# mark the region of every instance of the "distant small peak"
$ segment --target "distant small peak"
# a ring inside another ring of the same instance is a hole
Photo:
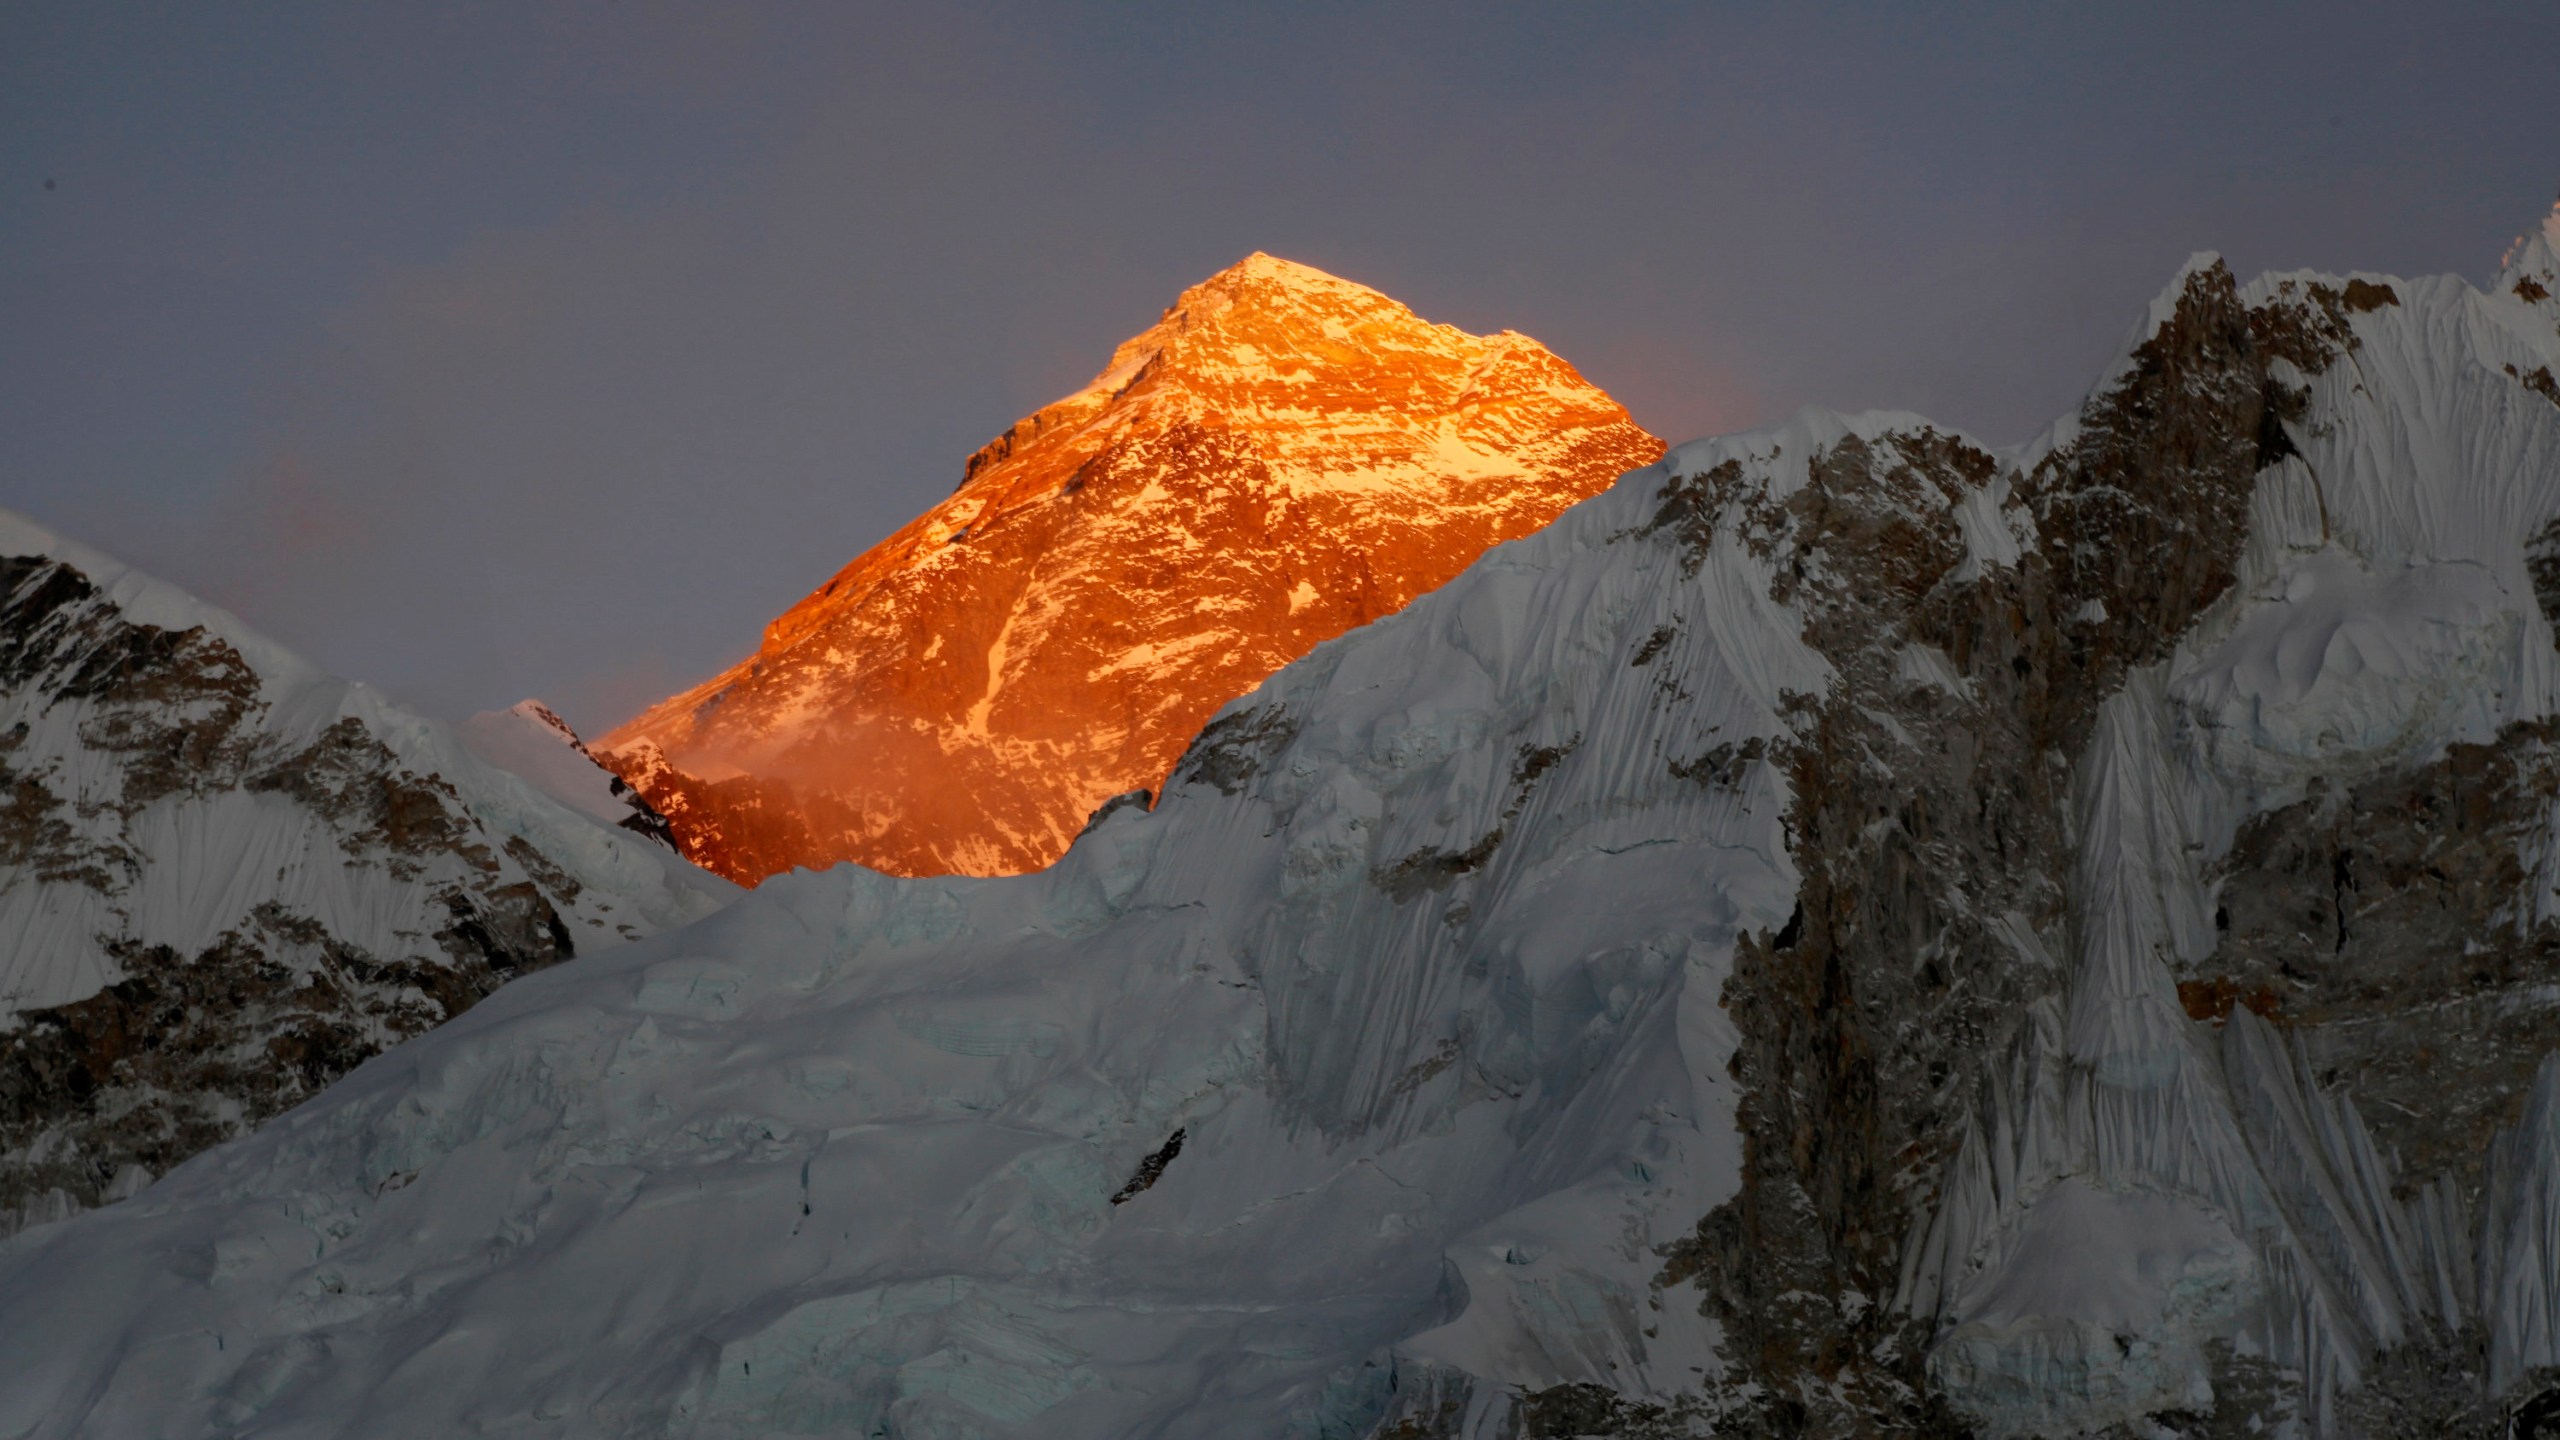
[[[2556,202],[2550,212],[2544,216],[2538,228],[2518,237],[2503,257],[2495,289],[2536,304],[2560,296],[2560,202]]]
[[[1242,274],[1279,279],[1285,281],[1344,284],[1350,283],[1314,267],[1256,250],[1228,268],[1223,274]]]
[[[587,748],[572,726],[555,711],[538,699],[526,699],[508,708],[507,713],[555,733],[567,745],[584,752]]]
[[[2539,237],[2545,245],[2560,249],[2560,199],[2555,199],[2553,206],[2542,219],[2538,228]],[[2519,249],[2528,244],[2536,237],[2533,233],[2518,238],[2515,248]]]

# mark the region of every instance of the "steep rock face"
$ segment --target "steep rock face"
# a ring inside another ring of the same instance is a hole
[[[2203,256],[2167,291],[2077,415],[2021,452],[1996,452],[1910,415],[1826,416],[1683,447],[1397,614],[1319,646],[1205,725],[1154,806],[1110,806],[1051,870],[1000,880],[794,875],[691,930],[538,975],[119,1207],[0,1245],[0,1382],[0,1432],[47,1436],[136,1428],[413,1434],[1398,1436],[2472,1434],[2560,1407],[2560,1060],[2544,1025],[2543,927],[2560,902],[2560,809],[2548,793],[2560,658],[2539,594],[2560,509],[2560,411],[2525,378],[2560,355],[2542,300],[2442,279],[2233,276]],[[2434,1010],[2462,1055],[2436,1053],[2409,966],[2455,985]]]
[[[1745,1038],[1739,1062],[1753,1183],[1703,1223],[1672,1272],[1706,1274],[1718,1313],[1761,1362],[1768,1428],[1855,1429],[1884,1417],[1953,1426],[1925,1397],[1921,1347],[1900,1304],[1909,1217],[1964,1142],[1970,1087],[2063,996],[2072,937],[2073,760],[2087,749],[2099,705],[2135,667],[2156,662],[2233,585],[2257,475],[2291,449],[2282,425],[2307,402],[2281,374],[2322,369],[2353,339],[2344,319],[2372,285],[2291,284],[2253,305],[2219,263],[2193,267],[2061,441],[2024,467],[1932,431],[1895,435],[1886,448],[1843,444],[1805,462],[1805,480],[1739,465],[1715,487],[1675,493],[1685,526],[1735,531],[1779,564],[1773,597],[1804,610],[1806,640],[1833,663],[1834,683],[1796,706],[1794,732],[1777,752],[1793,778],[1792,851],[1806,871],[1797,917],[1774,939],[1745,941],[1725,998]]]
[[[2055,1005],[2017,1026],[1978,1078],[1959,1149],[1919,1199],[1928,1220],[1902,1254],[1901,1302],[1936,1322],[1929,1379],[1991,1433],[2038,1434],[2128,1426],[2367,1434],[2488,1433],[2500,1397],[2531,1396],[2550,1355],[2550,1232],[2536,1229],[2551,1138],[2535,1072],[2553,1037],[2531,1021],[2532,917],[2550,903],[2533,859],[2552,845],[2534,745],[2554,706],[2554,663],[2528,542],[2560,507],[2560,414],[2522,378],[2560,352],[2546,316],[2505,282],[2484,297],[2455,282],[2281,276],[2242,290],[2268,383],[2239,544],[2219,547],[2219,595],[2097,697],[2073,763],[2066,981]],[[2161,427],[2212,391],[2192,383],[2145,409]],[[2056,432],[2031,471],[2085,449],[2087,425]],[[2328,905],[2313,913],[2304,872],[2316,852]],[[2467,859],[2478,871],[2441,886],[2426,871]],[[2246,430],[2246,408],[2222,401],[2224,432]],[[2431,1086],[2419,1114],[2391,1114]]]
[[[598,750],[671,821],[687,855],[748,884],[781,870],[853,860],[896,875],[1016,873],[1053,862],[1104,799],[1157,784],[1211,713],[1320,641],[1394,611],[1449,579],[1490,546],[1529,533],[1662,450],[1612,401],[1535,341],[1510,331],[1484,338],[1425,322],[1376,291],[1258,254],[1186,292],[1155,326],[1122,345],[1093,384],[1021,421],[969,460],[961,488],[773,622],[750,661],[652,709],[602,739]]]
[[[295,1105],[382,1048],[458,1014],[511,976],[707,914],[729,889],[649,842],[603,830],[471,760],[448,737],[360,688],[329,680],[218,612],[9,516],[0,519],[0,1082],[0,1229],[122,1196],[194,1153]]]

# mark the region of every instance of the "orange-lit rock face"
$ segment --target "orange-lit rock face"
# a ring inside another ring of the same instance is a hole
[[[1257,254],[1186,292],[1155,326],[1121,346],[1094,383],[1023,420],[971,458],[957,493],[859,558],[769,626],[753,659],[640,715],[597,746],[669,819],[697,862],[747,884],[785,868],[854,860],[896,875],[1014,873],[1054,861],[1104,799],[1158,782],[1217,708],[1323,640],[1390,612],[1454,576],[1489,546],[1531,532],[1663,449],[1613,401],[1532,339],[1509,332],[1483,338],[1425,322],[1383,295],[1303,266]]]

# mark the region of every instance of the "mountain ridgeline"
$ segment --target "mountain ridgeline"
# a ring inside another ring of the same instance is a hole
[[[2201,255],[2171,282],[2076,412],[2024,447],[1994,448],[1910,414],[1829,415],[1680,446],[1392,611],[1311,646],[1208,717],[1169,764],[1155,803],[1103,805],[1037,874],[901,878],[859,865],[776,877],[698,924],[534,972],[129,1198],[0,1244],[0,1434],[1123,1437],[2484,1436],[2536,1433],[2560,1407],[2560,470],[2560,212],[2481,291],[2455,277],[2236,275]],[[988,737],[1014,683],[1039,607],[1001,610],[958,687]],[[780,697],[833,695],[822,648],[766,666]],[[972,484],[1075,428],[1075,414],[999,447]],[[722,724],[716,685],[648,724]]]
[[[511,977],[709,914],[733,890],[606,815],[581,816],[474,758],[448,733],[361,686],[330,679],[217,609],[0,512],[0,1234],[130,1193],[195,1153],[287,1110],[384,1048],[460,1013]],[[599,790],[611,779],[586,762]]]

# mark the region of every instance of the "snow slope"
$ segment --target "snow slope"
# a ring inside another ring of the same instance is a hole
[[[367,687],[330,678],[220,611],[15,516],[0,513],[0,851],[0,1212],[3,1228],[127,1190],[189,1153],[295,1101],[381,1046],[457,1010],[508,973],[701,918],[736,891],[647,840],[567,810],[517,777],[479,762],[444,728],[398,708]]]
[[[1781,924],[1791,901],[1779,776],[1757,759],[1701,781],[1665,762],[1773,736],[1781,693],[1823,683],[1749,556],[1725,552],[1692,576],[1666,538],[1634,535],[1653,509],[1643,475],[1395,617],[1320,648],[1213,723],[1157,810],[1117,809],[1050,871],[1015,879],[895,881],[852,867],[779,879],[705,924],[517,982],[451,1026],[375,1061],[310,1105],[111,1212],[0,1252],[0,1329],[30,1337],[0,1362],[0,1432],[503,1433],[841,1434],[1261,1435],[1351,1424],[1384,1404],[1389,1347],[1525,1386],[1594,1379],[1670,1394],[1712,1364],[1712,1328],[1690,1303],[1655,1301],[1650,1250],[1734,1181],[1727,1038],[1714,998],[1736,931]],[[120,1297],[98,1326],[26,1325],[64,1285]],[[1150,1189],[1112,1198],[1177,1133],[1182,1143]],[[1781,437],[1791,449],[1845,432],[1816,418]]]

